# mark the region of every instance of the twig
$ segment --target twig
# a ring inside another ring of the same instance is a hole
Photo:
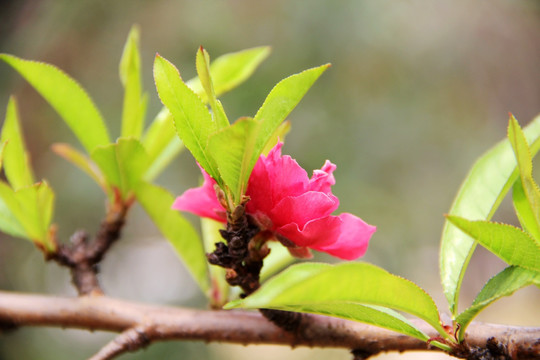
[[[311,346],[356,349],[364,354],[375,354],[387,351],[430,350],[440,351],[440,349],[428,347],[423,341],[383,329],[351,321],[329,317],[309,315],[309,321],[302,322],[297,332],[293,333],[285,331],[270,323],[257,312],[235,311],[210,311],[154,306],[119,300],[102,296],[85,296],[77,298],[68,298],[34,295],[18,294],[0,291],[0,323],[16,326],[48,326],[94,330],[102,330],[122,333],[130,329],[142,330],[148,342],[171,340],[195,340],[250,344],[276,344],[292,346]],[[506,348],[513,359],[538,359],[540,355],[540,328],[515,327],[472,322],[469,327],[465,342],[467,349],[485,349],[495,341],[500,348]],[[438,336],[428,324],[412,319],[413,323],[429,336]]]
[[[70,268],[72,277],[72,281],[77,290],[79,295],[98,294],[102,294],[97,275],[99,270],[98,266],[108,250],[120,237],[121,230],[124,224],[126,215],[132,201],[123,201],[118,193],[114,202],[108,208],[106,217],[101,223],[100,228],[93,242],[89,241],[87,233],[83,231],[78,231],[71,237],[69,245],[63,244],[59,245],[56,252],[52,253],[45,253],[46,259],[55,261],[62,266]]]
[[[146,334],[151,330],[143,326],[137,326],[137,327],[126,330],[106,345],[96,354],[88,360],[108,360],[112,359],[118,355],[128,352],[135,352],[151,343]]]

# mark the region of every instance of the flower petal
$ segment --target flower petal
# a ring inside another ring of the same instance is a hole
[[[318,249],[326,246],[330,246],[339,238],[342,222],[342,220],[335,216],[327,216],[325,217],[316,219],[309,222],[301,229],[298,225],[293,223],[287,224],[277,229],[276,231],[299,247],[309,247],[314,249]]]
[[[312,191],[318,191],[323,192],[327,194],[331,194],[331,186],[335,184],[335,179],[332,172],[336,169],[336,165],[332,163],[327,159],[323,167],[319,170],[314,170],[312,177],[309,181],[308,189]]]
[[[278,202],[286,196],[296,196],[301,194],[306,191],[309,180],[307,173],[296,161],[287,155],[281,157],[281,148],[283,143],[279,142],[270,152],[267,157],[263,157],[261,163],[265,166],[268,173],[272,175],[271,182],[271,191],[272,201],[274,204]]]
[[[337,197],[320,192],[310,191],[297,196],[290,196],[283,199],[271,210],[270,217],[275,226],[278,227],[290,223],[295,223],[301,230],[310,221],[328,216],[338,207],[339,203]]]
[[[377,228],[366,223],[361,219],[349,213],[344,213],[338,216],[342,221],[339,237],[337,239],[333,244],[319,247],[311,247],[316,250],[325,252],[345,260],[353,260],[363,255],[366,251],[371,237]]]
[[[219,221],[224,222],[226,221],[225,210],[218,201],[215,191],[214,186],[216,183],[205,171],[201,169],[205,181],[201,187],[189,189],[180,196],[176,198],[172,206],[172,209],[183,211],[190,212],[199,216],[213,219]]]

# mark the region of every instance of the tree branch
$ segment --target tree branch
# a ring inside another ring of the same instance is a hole
[[[24,326],[47,326],[111,331],[121,333],[113,342],[109,343],[93,359],[109,359],[118,354],[139,349],[154,341],[175,340],[197,340],[249,344],[276,344],[294,346],[336,347],[351,349],[364,354],[374,354],[387,351],[428,350],[440,351],[440,349],[430,347],[423,341],[383,329],[355,322],[329,317],[310,315],[294,334],[281,329],[269,322],[257,312],[237,311],[209,311],[148,305],[115,299],[104,296],[85,296],[77,298],[70,298],[21,294],[0,291],[0,329]],[[529,328],[477,323],[471,323],[462,353],[456,355],[473,359],[473,353],[479,353],[479,349],[493,348],[495,343],[514,359],[538,359],[540,352],[540,328]],[[430,337],[439,335],[428,325],[417,320],[410,320]]]

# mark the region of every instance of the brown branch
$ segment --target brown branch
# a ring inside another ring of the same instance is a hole
[[[154,341],[175,340],[195,340],[250,344],[276,344],[294,346],[310,346],[355,349],[355,356],[361,353],[364,358],[370,354],[389,351],[427,350],[442,351],[437,348],[430,347],[423,341],[383,329],[355,322],[335,318],[310,315],[294,334],[281,329],[269,322],[257,312],[237,311],[209,311],[148,305],[114,299],[103,296],[87,296],[72,298],[19,294],[0,291],[0,327],[42,326],[110,331],[122,333],[116,340],[108,344],[102,351],[111,351],[111,357],[122,352],[136,350]],[[529,328],[477,323],[471,323],[462,352],[457,356],[475,358],[470,353],[495,346],[507,349],[508,359],[538,359],[540,355],[540,328]],[[420,321],[411,321],[429,336],[439,335],[429,326]],[[111,359],[103,356],[93,359]]]
[[[117,193],[115,201],[107,207],[107,214],[101,224],[98,233],[93,241],[89,241],[87,232],[82,231],[78,231],[70,238],[70,244],[62,244],[57,247],[57,251],[52,253],[45,253],[45,259],[54,261],[60,265],[70,268],[73,283],[80,295],[96,294],[102,294],[97,275],[99,271],[98,265],[102,260],[108,250],[120,237],[121,230],[124,224],[126,215],[133,200],[124,202],[121,198],[120,193]]]

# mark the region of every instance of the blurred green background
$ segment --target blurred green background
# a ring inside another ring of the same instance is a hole
[[[509,110],[525,126],[540,110],[540,3],[534,0],[452,1],[290,1],[206,0],[200,1],[144,0],[29,0],[0,2],[0,51],[57,65],[79,81],[95,100],[115,135],[119,133],[123,93],[118,76],[118,62],[131,24],[140,24],[144,85],[150,96],[147,123],[161,107],[152,80],[152,64],[156,51],[176,64],[186,79],[195,75],[194,55],[201,44],[214,56],[258,45],[272,45],[272,55],[246,84],[221,98],[230,119],[254,114],[274,84],[287,75],[330,61],[333,65],[314,86],[290,117],[293,126],[283,149],[309,171],[320,167],[327,158],[338,165],[334,192],[341,200],[340,212],[353,212],[379,228],[364,259],[412,280],[429,291],[444,312],[446,305],[438,277],[438,246],[445,213],[472,163],[481,153],[505,136]],[[4,118],[9,94],[18,97],[23,126],[37,176],[48,179],[57,193],[56,220],[61,238],[66,241],[77,228],[95,232],[104,213],[105,198],[100,189],[75,168],[53,154],[49,147],[54,141],[79,145],[55,112],[11,69],[0,63],[0,119]],[[139,301],[205,308],[205,300],[168,244],[138,206],[130,213],[122,241],[115,245],[102,264],[102,284],[108,295]],[[0,336],[0,360],[25,359],[84,359],[112,338],[110,333],[28,328]],[[67,272],[53,264],[47,264],[29,242],[0,235],[0,289],[25,292],[74,295]],[[150,346],[147,350],[119,357],[123,359],[274,359],[350,359],[345,350],[315,350],[177,342]],[[540,290],[531,287],[497,303],[480,316],[480,320],[519,325],[539,325]],[[470,303],[485,281],[503,267],[503,263],[481,249],[474,256],[465,279],[462,307]],[[177,194],[197,184],[199,172],[187,151],[157,181]],[[499,221],[516,222],[508,200],[496,216]],[[422,358],[419,354],[382,354],[379,359]],[[329,257],[317,255],[317,260],[332,261]],[[434,354],[423,354],[433,360]]]

